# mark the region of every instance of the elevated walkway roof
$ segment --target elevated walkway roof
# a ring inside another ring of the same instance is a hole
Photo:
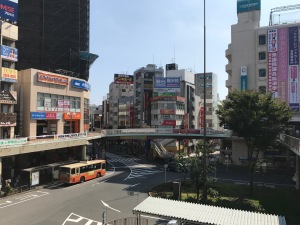
[[[133,209],[133,213],[140,214],[154,215],[167,218],[172,219],[180,220],[182,222],[186,222],[195,224],[226,225],[286,225],[285,217],[281,216],[246,211],[226,208],[192,203],[159,198],[149,197],[146,199]]]

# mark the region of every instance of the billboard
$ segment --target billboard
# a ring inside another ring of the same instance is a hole
[[[44,73],[40,72],[38,72],[38,81],[41,82],[50,83],[54,84],[63,85],[67,86],[68,84],[68,78],[66,77],[58,76]]]
[[[87,84],[87,82],[75,79],[72,79],[72,86],[76,88],[87,90],[90,90],[90,86],[88,82]]]
[[[237,0],[237,13],[249,12],[250,11],[260,10],[261,8],[261,1],[259,0]]]
[[[180,91],[180,78],[176,77],[166,77],[168,78],[156,77],[158,78],[154,78],[154,90],[155,96],[176,96]]]
[[[5,59],[16,62],[17,60],[18,62],[18,49],[3,45],[1,45],[1,56],[4,60]]]
[[[278,44],[277,42],[278,38],[278,34],[277,29],[270,29],[272,30],[268,30],[268,91],[271,92],[272,92],[274,98],[276,98],[278,97],[278,93],[277,68],[278,67],[277,62],[277,54]]]
[[[17,22],[18,16],[18,4],[15,2],[7,0],[0,0],[0,14],[1,20],[9,20],[11,22]]]
[[[17,82],[17,79],[18,71],[14,69],[2,67],[1,80],[4,81],[13,83]]]
[[[114,75],[114,83],[117,84],[131,84],[135,83],[133,81],[133,75],[116,74],[114,74]]]
[[[288,27],[268,30],[268,91],[273,93],[273,97],[279,99],[279,101],[285,102],[294,111],[299,111],[299,44],[299,35],[300,27],[296,26]]]

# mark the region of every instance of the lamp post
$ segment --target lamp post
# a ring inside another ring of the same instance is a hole
[[[70,134],[74,133],[73,132],[73,122],[72,124],[73,116],[77,115],[75,114],[77,113],[72,113],[68,112],[67,115],[69,116],[70,120]]]

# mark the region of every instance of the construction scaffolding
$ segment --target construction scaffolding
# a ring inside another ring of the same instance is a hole
[[[89,52],[90,7],[90,0],[37,0],[33,1],[19,0],[19,19],[18,23],[19,27],[19,40],[17,44],[19,51],[19,61],[17,67],[18,70],[33,68],[56,73],[59,71],[68,71],[67,75],[80,78],[88,81],[89,77],[89,70],[91,63],[87,60],[81,59],[80,52]]]

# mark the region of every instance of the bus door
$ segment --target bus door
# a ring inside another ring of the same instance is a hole
[[[79,168],[75,168],[75,173],[74,175],[77,183],[78,182],[80,181],[80,168],[78,167]]]

